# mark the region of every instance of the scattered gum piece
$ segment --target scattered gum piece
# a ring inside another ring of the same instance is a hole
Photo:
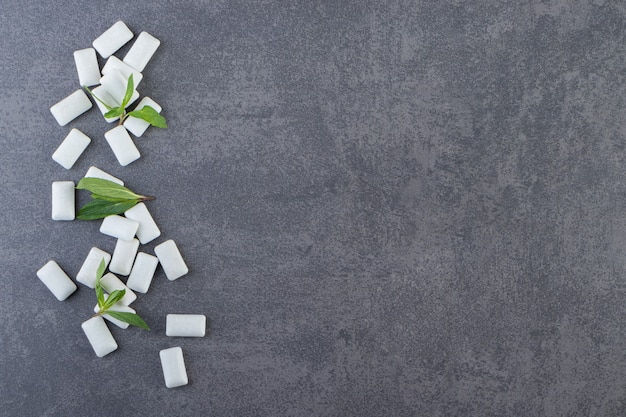
[[[142,293],[146,293],[148,290],[151,283],[158,264],[158,258],[152,255],[140,251],[137,255],[130,274],[127,281],[126,285],[133,290]]]
[[[182,350],[180,347],[172,347],[172,348],[161,350],[159,354],[162,366],[166,387],[173,388],[183,386],[188,384],[188,379],[185,366]]]
[[[148,122],[142,119],[134,117],[131,114],[123,123],[124,127],[134,135],[137,137],[141,137],[145,132],[150,125]],[[150,98],[146,96],[139,103],[134,110],[139,110],[146,106],[149,106],[155,109],[157,113],[161,113],[162,109],[160,105]]]
[[[90,138],[78,129],[73,128],[52,155],[52,159],[68,170],[72,168],[75,163],[83,152],[91,142]]]
[[[75,186],[73,181],[54,181],[52,184],[52,194],[51,203],[52,211],[51,216],[53,220],[62,221],[70,221],[75,219]]]
[[[82,89],[79,89],[52,106],[50,111],[57,122],[60,126],[64,126],[74,119],[88,110],[93,106],[89,99]]]
[[[159,229],[144,203],[140,202],[130,209],[125,212],[124,214],[126,218],[136,221],[139,225],[136,234],[141,244],[147,244],[161,235],[161,233]]]
[[[118,50],[130,40],[133,38],[133,34],[123,21],[118,21],[114,24],[97,38],[93,42],[93,46],[98,53],[104,58],[107,58]]]
[[[151,35],[143,30],[139,35],[124,58],[123,61],[138,71],[143,71],[150,60],[156,51],[160,44],[160,40]]]
[[[143,74],[113,55],[110,56],[102,69],[102,75],[105,75],[112,70],[116,70],[120,72],[123,76],[127,82],[130,75],[133,74],[133,79],[134,87],[137,88],[143,78]],[[100,78],[99,76],[98,81],[99,83]]]
[[[206,315],[188,314],[168,314],[166,317],[166,335],[172,337],[204,337],[206,329]]]
[[[139,246],[139,242],[136,238],[129,241],[118,239],[113,254],[112,259],[109,265],[109,270],[114,273],[126,276],[130,274]]]
[[[126,218],[118,215],[109,215],[103,219],[99,230],[103,234],[123,240],[128,241],[132,240],[139,226],[138,222]]]
[[[90,288],[95,288],[95,282],[97,271],[101,261],[104,259],[106,268],[112,258],[110,254],[96,247],[92,247],[89,252],[76,277],[77,281]]]
[[[99,84],[100,72],[95,50],[92,48],[85,48],[87,49],[76,50],[73,54],[78,75],[80,86],[91,86]]]
[[[98,357],[102,357],[116,350],[118,346],[113,337],[102,316],[97,315],[82,323],[81,326],[91,345],[94,351]]]
[[[87,178],[98,178],[108,180],[116,183],[123,186],[124,185],[124,181],[94,166],[91,166],[86,173],[84,177]]]
[[[188,273],[188,269],[174,241],[170,239],[158,245],[154,249],[155,253],[159,260],[168,279],[171,281],[178,279]]]
[[[106,132],[104,136],[121,166],[126,166],[140,158],[140,154],[138,150],[124,126],[118,126],[113,129]]]
[[[74,283],[60,267],[55,261],[51,260],[37,271],[37,276],[46,286],[59,301],[63,301],[69,297],[77,288],[77,287]]]
[[[116,290],[125,290],[125,294],[121,300],[117,302],[122,305],[127,306],[137,299],[136,294],[130,289],[116,276],[112,273],[106,273],[101,279],[101,284],[104,290],[110,294],[111,293]]]

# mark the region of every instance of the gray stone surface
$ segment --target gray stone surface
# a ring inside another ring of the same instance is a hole
[[[618,1],[588,0],[366,2],[362,1],[111,1],[96,5],[70,0],[55,4],[3,0],[0,12],[0,167],[4,183],[0,200],[0,416],[617,416],[626,414],[626,263],[625,98],[626,8]],[[111,329],[121,348],[105,358],[96,358],[80,328],[94,304],[94,293],[83,286],[65,302],[58,302],[36,278],[35,271],[52,258],[74,277],[92,245],[112,252],[114,240],[98,233],[98,222],[55,222],[50,219],[50,181],[80,179],[91,164],[124,179],[132,189],[158,196],[149,206],[164,235],[142,249],[149,252],[164,239],[175,238],[192,272],[170,283],[159,268],[150,290],[132,305],[153,326],[151,331]],[[85,47],[119,18],[137,34],[144,29],[163,41],[147,70],[139,92],[161,103],[171,128],[148,131],[137,143],[143,158],[120,168],[102,135],[108,127],[95,109],[63,128],[55,123],[47,108],[78,87],[71,51]],[[203,339],[174,339],[165,337],[166,313],[204,313],[211,325]],[[95,140],[73,169],[65,171],[50,156],[72,126],[79,128]],[[170,390],[164,384],[157,351],[174,345],[183,347],[190,385]]]

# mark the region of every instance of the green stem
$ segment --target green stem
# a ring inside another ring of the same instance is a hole
[[[125,109],[124,112],[121,116],[120,116],[118,125],[122,125],[127,117],[128,117],[128,114]]]

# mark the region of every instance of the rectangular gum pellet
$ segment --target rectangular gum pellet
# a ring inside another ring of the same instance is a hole
[[[188,273],[188,269],[174,241],[170,239],[158,245],[154,249],[155,253],[168,279],[171,281],[178,279]]]
[[[127,130],[137,137],[141,137],[150,125],[147,121],[134,117],[131,114],[123,123]],[[155,109],[157,113],[161,113],[162,109],[160,105],[150,98],[145,96],[139,103],[134,110],[139,110],[146,106],[149,106]]]
[[[127,53],[123,60],[127,64],[139,71],[143,71],[150,60],[156,51],[160,44],[160,41],[145,31],[140,33],[136,40]]]
[[[100,282],[104,290],[108,292],[109,294],[116,290],[125,290],[125,294],[122,299],[117,303],[127,306],[137,299],[136,294],[130,289],[116,276],[112,273],[108,273],[102,277]]]
[[[126,285],[133,290],[142,293],[146,293],[149,288],[158,264],[158,258],[149,254],[143,252],[139,252],[136,257],[133,267],[127,281]]]
[[[68,298],[77,288],[75,284],[60,267],[55,261],[51,260],[36,272],[38,277],[59,301],[62,301]]]
[[[172,348],[161,350],[159,353],[166,386],[168,388],[173,388],[183,386],[188,384],[188,379],[183,356],[182,349],[179,347],[172,347]]]
[[[136,314],[135,310],[129,306],[123,305],[118,302],[108,309],[108,311],[124,312]],[[113,324],[123,329],[129,328],[129,324],[114,318],[110,315],[105,313],[101,316]],[[97,303],[93,310],[97,314],[100,310]],[[105,300],[109,297],[106,293],[104,296]]]
[[[133,79],[134,87],[137,88],[143,78],[143,74],[139,71],[127,64],[122,61],[118,58],[112,54],[108,59],[102,69],[102,75],[106,75],[108,73],[112,70],[116,70],[120,72],[123,76],[127,82],[130,75],[133,74]]]
[[[87,178],[98,178],[108,180],[123,186],[124,185],[124,181],[94,166],[91,166],[86,173],[84,177]]]
[[[82,89],[74,91],[74,92],[51,107],[50,111],[57,122],[60,126],[64,126],[88,110],[92,107],[92,103]]]
[[[78,50],[73,53],[78,75],[80,86],[91,86],[99,84],[100,75],[100,71],[95,51],[93,48],[87,48]]]
[[[128,81],[118,69],[111,69],[106,74],[101,77],[100,82],[101,86],[119,106],[122,102],[125,95]],[[129,101],[125,107],[127,107],[139,98],[139,94],[135,88]],[[98,94],[94,92],[94,94]]]
[[[105,262],[105,269],[111,259],[111,255],[108,253],[96,247],[92,247],[89,252],[78,273],[76,276],[77,281],[90,288],[95,288],[95,281],[98,268],[103,259]]]
[[[168,314],[166,317],[166,335],[172,337],[204,337],[206,328],[206,315],[188,314]]]
[[[125,212],[124,214],[127,218],[138,222],[139,224],[136,234],[141,244],[147,244],[161,235],[161,233],[159,229],[144,203],[140,202],[130,209]]]
[[[51,216],[53,220],[62,221],[67,221],[74,220],[75,216],[75,186],[73,181],[54,181],[52,184],[52,205]]]
[[[106,324],[101,316],[97,315],[82,323],[81,326],[91,346],[98,357],[102,357],[116,350],[118,346]]]
[[[139,242],[136,238],[129,241],[118,239],[113,254],[112,259],[109,265],[109,270],[114,273],[126,276],[130,274],[139,246]]]
[[[78,129],[73,128],[52,155],[52,159],[66,169],[70,170],[83,152],[91,142],[90,138]]]
[[[138,222],[126,218],[118,215],[109,215],[103,219],[100,229],[99,229],[101,233],[123,240],[130,241],[135,235],[139,226]]]
[[[118,126],[115,128],[108,131],[104,134],[107,141],[121,166],[126,166],[131,163],[140,158],[140,154],[138,150],[124,126]]]
[[[104,58],[107,58],[118,50],[130,40],[133,38],[133,34],[123,21],[118,21],[114,24],[97,38],[93,42],[93,46],[98,53]]]

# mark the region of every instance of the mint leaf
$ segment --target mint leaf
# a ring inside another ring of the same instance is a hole
[[[104,115],[105,118],[110,119],[122,116],[123,115],[125,111],[123,107],[113,107],[115,108],[110,108]]]
[[[139,327],[146,330],[150,330],[150,329],[146,322],[139,316],[137,314],[125,312],[112,311],[108,311],[107,314],[114,318],[134,326]]]
[[[153,107],[149,106],[145,106],[138,110],[134,110],[127,115],[138,118],[146,121],[153,126],[160,128],[167,128],[167,124],[165,118],[158,113]]]
[[[134,88],[133,74],[131,73],[128,79],[126,91],[120,107],[122,109],[122,113],[123,113],[125,108],[130,100],[133,94]]]
[[[103,200],[92,200],[80,208],[76,216],[77,220],[92,220],[101,219],[110,215],[123,213],[137,204],[140,200],[126,200],[118,202],[114,202]]]
[[[122,290],[116,290],[112,291],[102,307],[101,312],[105,312],[109,313],[107,310],[122,299],[124,297],[125,293],[125,289],[120,289]]]
[[[97,298],[97,303],[100,310],[104,304],[104,293],[101,284],[100,280],[106,268],[105,262],[103,257],[99,265],[96,273],[95,290]]]
[[[92,193],[91,198],[95,200],[102,200],[112,202],[127,202],[132,200],[121,198],[110,197]]]
[[[80,180],[75,189],[84,189],[101,196],[123,200],[136,200],[145,198],[145,196],[139,195],[129,189],[114,182],[98,178],[87,177]]]

